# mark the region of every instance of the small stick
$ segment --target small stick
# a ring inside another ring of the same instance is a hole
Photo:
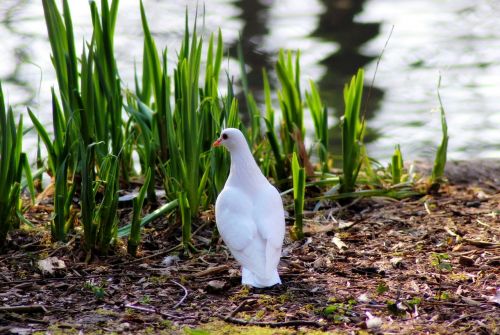
[[[128,308],[140,311],[154,313],[158,313],[158,311],[156,309],[139,306],[138,306],[131,304],[126,304],[125,307]]]
[[[177,285],[183,289],[184,291],[184,295],[178,303],[173,306],[173,310],[174,309],[181,305],[187,297],[188,295],[188,290],[184,286],[177,282],[173,280],[171,280],[171,282]]]
[[[157,253],[140,258],[135,259],[130,261],[126,263],[123,264],[126,265],[127,265],[135,263],[140,262],[147,259],[154,258],[154,257],[162,255],[167,254],[182,247],[181,245],[177,245],[177,246],[171,248]]]
[[[489,242],[487,241],[475,240],[467,238],[462,238],[461,240],[467,243],[478,247],[489,248],[489,247],[496,248],[500,247],[500,243]]]
[[[138,306],[131,304],[126,304],[125,307],[128,308],[144,312],[146,312],[158,314],[164,317],[171,318],[178,318],[177,316],[162,312],[155,308],[150,308],[139,306]]]
[[[455,237],[457,238],[460,243],[460,241],[479,247],[487,248],[489,247],[493,247],[495,248],[500,247],[500,243],[489,242],[487,241],[475,240],[467,238],[464,238],[459,235],[451,230],[450,228],[446,227],[444,229],[450,236]]]
[[[83,276],[79,275],[77,276],[59,277],[37,278],[32,278],[28,279],[11,281],[7,282],[0,282],[0,287],[4,285],[12,285],[24,283],[33,283],[42,282],[42,283],[54,281],[58,281],[77,280],[97,278],[114,277],[141,277],[141,274],[118,273],[108,273],[110,274],[88,275]]]
[[[367,96],[365,102],[365,107],[363,111],[363,115],[362,117],[363,121],[366,117],[366,114],[368,106],[375,80],[382,57],[388,45],[388,43],[393,33],[394,29],[394,25],[393,25],[383,48],[377,60],[375,69]]]
[[[21,306],[0,306],[0,312],[5,312],[26,313],[39,313],[39,312],[43,313],[47,313],[47,309],[42,305],[23,305]]]
[[[448,326],[449,327],[461,321],[470,317],[478,315],[481,315],[488,312],[482,311],[479,312],[474,313],[466,315],[465,315],[449,323]],[[496,309],[493,309],[489,311],[491,312],[495,312]]]
[[[250,300],[246,299],[240,303],[229,315],[225,316],[219,314],[218,317],[224,321],[240,325],[268,326],[273,328],[282,327],[312,326],[313,327],[323,327],[319,322],[306,320],[294,320],[282,322],[268,322],[248,321],[239,319],[234,317],[246,304],[250,302]]]
[[[241,325],[263,326],[267,326],[272,328],[285,327],[294,327],[303,326],[316,327],[318,328],[324,326],[320,323],[315,321],[303,320],[295,320],[280,322],[265,322],[247,321],[227,316],[228,317],[219,316],[223,321]]]
[[[246,300],[242,301],[227,317],[229,318],[233,317],[246,305],[248,301]]]
[[[30,323],[34,323],[47,325],[51,323],[50,322],[45,320],[36,319],[24,317],[21,317],[16,314],[10,314],[8,318],[19,322],[27,323],[26,322]],[[2,335],[3,333],[0,330],[0,332]]]
[[[205,276],[210,275],[216,273],[222,272],[228,269],[230,267],[227,265],[221,265],[219,266],[209,267],[206,269],[195,273],[188,276],[189,277],[196,278]]]

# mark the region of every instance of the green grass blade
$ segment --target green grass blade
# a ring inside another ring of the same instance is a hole
[[[295,222],[291,231],[293,239],[298,240],[303,239],[304,235],[303,230],[303,212],[305,193],[305,173],[304,168],[300,167],[296,153],[294,151],[292,161],[293,188],[294,201],[295,217]]]
[[[161,206],[157,209],[142,218],[140,225],[141,227],[152,222],[156,219],[173,211],[178,207],[178,199],[174,199],[174,200],[167,203]],[[129,235],[131,228],[131,224],[126,225],[118,229],[117,237],[121,238]]]
[[[151,181],[151,169],[149,168],[146,173],[144,183],[139,192],[138,197],[133,199],[133,214],[132,218],[130,234],[127,245],[127,251],[130,255],[135,256],[140,242],[140,234],[141,230],[140,221],[141,213],[145,197]]]

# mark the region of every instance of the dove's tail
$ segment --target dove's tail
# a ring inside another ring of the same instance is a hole
[[[282,284],[277,270],[276,268],[274,271],[269,277],[265,278],[259,277],[246,268],[242,267],[242,284],[249,285],[254,287],[259,288],[269,287],[278,284]]]

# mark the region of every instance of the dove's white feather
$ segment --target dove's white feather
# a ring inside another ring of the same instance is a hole
[[[277,271],[285,230],[284,214],[281,196],[275,187],[271,185],[261,172],[249,150],[248,145],[243,135],[239,130],[230,128],[224,130],[218,142],[229,149],[231,156],[231,167],[230,174],[224,188],[217,198],[216,207],[216,221],[220,234],[235,258],[242,266],[242,282],[256,287],[272,286],[281,282]],[[227,138],[223,138],[224,133]]]

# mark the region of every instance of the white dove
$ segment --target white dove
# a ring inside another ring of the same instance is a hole
[[[276,188],[269,183],[254,160],[246,140],[240,130],[233,128],[228,128],[223,130],[219,138],[214,142],[213,146],[223,145],[230,151],[231,159],[230,174],[223,189],[216,200],[215,214],[218,229],[223,239],[234,257],[242,267],[242,284],[250,285],[259,288],[272,286],[281,283],[277,268],[280,259],[285,230],[284,210],[281,197]]]

